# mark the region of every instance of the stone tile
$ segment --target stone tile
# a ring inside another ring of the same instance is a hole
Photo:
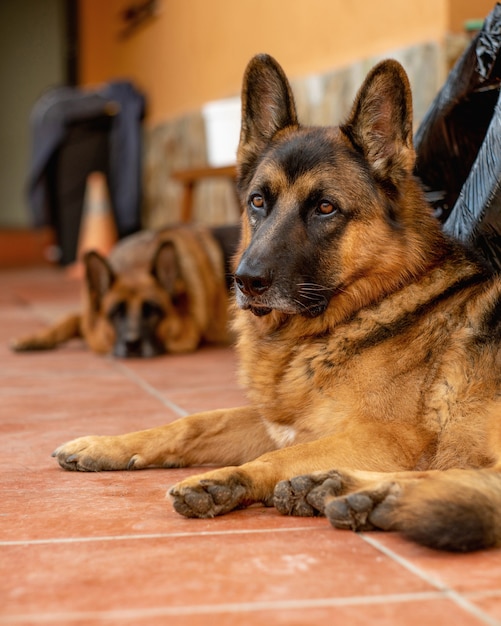
[[[0,572],[3,588],[3,613],[9,615],[38,612],[51,613],[114,610],[146,610],[161,607],[175,608],[293,601],[411,593],[430,591],[431,587],[404,570],[392,560],[376,554],[374,550],[353,534],[339,534],[326,529],[316,529],[313,542],[310,530],[292,530],[282,533],[249,533],[214,535],[171,536],[133,540],[129,538],[99,541],[3,546]]]
[[[370,537],[400,558],[403,559],[413,567],[417,568],[424,576],[433,581],[439,586],[451,588],[462,593],[483,590],[498,591],[501,587],[501,550],[495,550],[476,552],[465,554],[448,553],[429,549],[408,541],[396,534],[390,533],[375,533]]]

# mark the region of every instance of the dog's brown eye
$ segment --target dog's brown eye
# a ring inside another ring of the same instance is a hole
[[[318,212],[322,214],[323,215],[329,215],[335,212],[335,209],[332,203],[326,200],[324,200],[319,204],[318,208]]]
[[[253,208],[255,208],[260,209],[264,207],[264,199],[261,195],[257,194],[256,194],[251,197],[251,204]]]
[[[148,301],[144,301],[142,305],[142,314],[143,318],[162,317],[164,313],[162,307],[158,304],[154,302]]]
[[[123,301],[119,301],[114,304],[108,312],[108,319],[119,318],[124,318],[127,313],[127,304]]]

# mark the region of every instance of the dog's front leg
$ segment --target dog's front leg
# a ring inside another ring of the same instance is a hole
[[[13,351],[19,352],[41,350],[48,350],[56,348],[59,345],[74,338],[82,337],[81,326],[81,318],[80,314],[70,314],[55,324],[36,333],[16,339],[11,341],[10,346]]]
[[[148,467],[179,467],[208,464],[217,465],[234,465],[243,463],[275,448],[258,413],[251,407],[236,408],[210,411],[182,418],[166,426],[115,436],[90,436],[78,438],[60,446],[53,454],[64,469],[86,471],[140,469]]]
[[[170,315],[165,321],[165,338],[164,343],[166,352],[172,354],[178,354],[189,353],[195,351],[199,345],[202,339],[202,332],[199,326],[193,318],[188,315],[184,316]]]
[[[273,451],[239,467],[225,467],[187,478],[170,489],[169,494],[177,512],[187,517],[212,517],[258,502],[273,506],[274,487],[278,482],[304,472],[314,470],[324,470],[332,468],[331,456],[319,440]]]
[[[357,469],[384,472],[393,472],[414,466],[414,456],[406,453],[406,436],[412,436],[413,429],[399,425],[394,431],[390,426],[384,431],[376,424],[365,423],[362,429],[357,429],[280,449],[263,455],[239,467],[226,467],[188,478],[171,488],[169,493],[176,511],[188,517],[212,517],[255,502],[262,502],[268,505],[277,505],[276,485],[281,481],[289,481],[294,477],[317,472],[325,473],[335,468],[351,467]],[[287,512],[299,515],[314,515],[313,507],[306,500],[306,491],[301,502],[297,501],[296,494],[292,494],[286,503],[282,493],[277,495],[283,501],[279,509],[288,508]],[[344,473],[336,496],[358,487],[360,483],[360,477]],[[307,483],[312,489],[325,481],[328,476],[322,474],[322,480],[318,484],[309,479]],[[398,432],[401,445],[388,446],[388,438],[394,442]],[[323,514],[323,498],[322,505],[316,509]]]

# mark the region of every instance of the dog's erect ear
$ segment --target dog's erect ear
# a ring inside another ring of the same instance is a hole
[[[402,66],[396,60],[387,60],[376,65],[368,75],[358,93],[351,113],[346,124],[341,126],[342,131],[348,136],[357,149],[361,150],[368,161],[375,175],[382,180],[389,180],[397,183],[402,174],[411,172],[414,168],[415,158],[412,136],[412,98],[408,78]]]
[[[99,310],[102,298],[111,287],[115,279],[114,273],[111,267],[105,258],[95,251],[89,251],[84,256],[83,260],[85,267],[85,276],[91,304],[94,310]]]
[[[180,269],[176,251],[173,243],[169,241],[165,241],[159,245],[153,259],[151,273],[167,292],[172,295],[174,291],[176,282],[180,275]]]
[[[252,58],[248,65],[243,79],[242,96],[242,116],[238,160],[241,171],[252,167],[257,157],[277,132],[289,126],[294,126],[298,124],[294,100],[289,83],[281,67],[271,56],[262,54]]]

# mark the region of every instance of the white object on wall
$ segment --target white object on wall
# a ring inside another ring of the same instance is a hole
[[[240,131],[241,113],[241,102],[240,97],[233,98],[215,101],[207,103],[202,109],[202,113],[205,124],[207,147],[207,156],[209,165],[213,167],[220,167],[235,164]]]

